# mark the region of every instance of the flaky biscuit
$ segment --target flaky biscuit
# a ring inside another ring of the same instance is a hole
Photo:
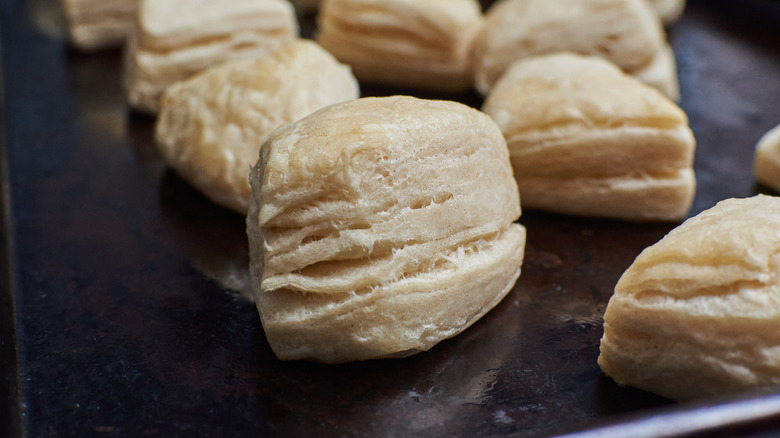
[[[306,359],[332,363],[409,355],[429,349],[440,341],[460,333],[498,303],[509,292],[520,273],[525,241],[525,228],[513,223],[520,215],[517,186],[513,178],[504,139],[494,123],[483,113],[454,102],[430,101],[398,96],[385,98],[366,98],[331,106],[273,132],[262,145],[259,161],[249,177],[253,189],[247,218],[252,286],[266,336],[276,355],[282,359]]]
[[[664,44],[661,50],[658,51],[650,64],[644,68],[633,72],[632,75],[644,83],[657,89],[672,100],[676,101],[680,101],[680,88],[679,81],[677,77],[677,62],[672,47],[668,44]]]
[[[680,225],[660,241],[642,252],[619,280],[607,307],[599,363],[602,370],[619,384],[636,387],[676,400],[685,400],[738,393],[780,383],[780,197],[757,196],[752,198],[726,200]]]
[[[677,21],[685,10],[686,0],[649,0],[665,24],[671,24]]]
[[[496,85],[485,101],[484,111],[496,121],[506,138],[524,207],[570,214],[637,220],[679,220],[688,213],[695,191],[695,180],[692,166],[695,142],[685,112],[658,91],[627,75],[606,60],[574,54],[560,53],[530,58],[515,63]]]
[[[314,41],[298,40],[257,59],[234,60],[208,69],[192,78],[172,85],[163,96],[162,107],[156,128],[156,140],[168,163],[181,176],[215,202],[245,215],[250,191],[248,179],[249,169],[256,162],[260,146],[265,136],[279,126],[293,122],[327,105],[358,98],[359,94],[358,84],[347,66],[340,64]]]
[[[777,191],[780,191],[780,124],[778,126],[766,133],[759,141],[756,147],[754,163],[754,175],[758,181]]]
[[[129,103],[137,109],[156,115],[160,105],[160,96],[170,84],[187,78],[207,67],[234,59],[258,57],[270,50],[292,41],[298,33],[298,25],[293,6],[286,0],[140,0],[136,27],[129,41],[125,63],[125,86],[127,90]]]
[[[61,0],[67,23],[69,37],[72,45],[81,50],[89,51],[121,46],[125,41],[132,29],[139,0]]]
[[[630,74],[645,71],[655,63],[665,63],[663,68],[654,68],[651,76],[655,81],[664,84],[677,81],[675,64],[668,64],[669,58],[659,58],[667,48],[664,31],[658,16],[646,0],[582,0],[574,2],[559,0],[507,0],[497,3],[488,10],[483,28],[475,43],[475,86],[485,96],[512,63],[526,57],[564,51],[602,57],[611,61]],[[659,81],[657,77],[659,71],[669,76]]]
[[[472,64],[472,50],[473,42],[482,25],[482,15],[479,3],[475,0],[323,0],[319,16],[319,32],[315,38],[341,61],[351,65],[356,76],[362,81],[397,86],[439,91],[460,92],[470,89],[473,81]]]

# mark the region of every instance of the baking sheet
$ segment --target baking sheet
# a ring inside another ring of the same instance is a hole
[[[696,405],[679,405],[635,389],[618,387],[596,367],[603,312],[617,279],[643,248],[655,242],[677,224],[638,224],[578,218],[526,211],[520,221],[528,228],[527,254],[520,280],[505,301],[464,333],[412,358],[332,366],[276,360],[266,342],[254,306],[235,291],[245,281],[246,245],[242,218],[209,203],[165,167],[152,142],[153,120],[127,110],[120,84],[120,52],[112,51],[86,55],[71,51],[58,35],[52,0],[6,0],[0,3],[3,92],[2,119],[3,146],[2,299],[2,363],[7,407],[0,416],[3,435],[52,436],[542,436],[586,430],[597,436],[656,436],[714,429],[713,436],[769,436],[780,431],[773,394],[744,402],[708,400]],[[780,121],[780,5],[772,0],[691,0],[683,19],[669,30],[678,61],[683,101],[698,142],[695,165],[698,189],[691,216],[723,199],[771,192],[755,184],[751,172],[753,149],[761,135]],[[408,92],[365,86],[364,96]],[[415,95],[450,98],[478,106],[478,96]],[[722,428],[742,418],[747,424]]]

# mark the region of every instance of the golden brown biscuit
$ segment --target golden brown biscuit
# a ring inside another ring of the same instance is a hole
[[[161,95],[170,84],[187,78],[207,67],[232,59],[259,57],[269,50],[291,42],[296,36],[299,28],[292,5],[286,0],[140,0],[137,26],[130,39],[126,57],[125,81],[130,104],[141,111],[156,114],[159,110]]]
[[[307,359],[331,363],[410,355],[428,349],[440,341],[460,333],[498,303],[507,294],[520,274],[525,242],[525,228],[513,223],[520,215],[517,186],[513,177],[503,136],[486,115],[459,103],[398,97],[366,98],[331,106],[273,132],[262,145],[259,161],[250,176],[252,195],[247,219],[252,287],[268,341],[279,359]]]
[[[69,37],[73,46],[81,50],[91,51],[111,47],[117,47],[123,44],[133,28],[134,20],[139,0],[61,0],[67,22]]]
[[[686,0],[649,0],[665,24],[671,24],[678,20],[684,11]]]
[[[669,62],[664,31],[658,16],[646,0],[582,0],[574,2],[559,0],[506,0],[497,3],[487,11],[484,27],[475,44],[476,87],[484,96],[513,62],[531,56],[564,51],[602,57],[611,61],[631,75],[646,71],[654,64],[663,63],[662,67],[656,66],[650,76],[654,82],[664,84],[664,88],[674,90],[677,81],[675,64]],[[660,79],[656,76],[662,71],[666,76]]]
[[[324,0],[320,9],[318,41],[341,61],[350,65],[360,81],[438,91],[461,92],[470,89],[473,81],[472,64],[472,48],[473,42],[482,24],[482,15],[479,3],[475,0]]]
[[[496,121],[506,138],[515,175],[522,195],[523,207],[571,214],[637,220],[679,220],[688,213],[695,191],[695,180],[692,165],[695,141],[684,112],[660,92],[623,73],[616,66],[601,58],[561,53],[530,58],[515,63],[496,85],[484,103],[484,111]]]
[[[332,56],[313,41],[298,40],[257,59],[234,60],[210,68],[190,79],[174,84],[165,92],[156,129],[156,139],[168,163],[185,179],[215,202],[245,215],[249,198],[248,174],[251,167],[257,160],[259,148],[265,136],[279,126],[293,122],[327,105],[358,98],[359,94],[358,84],[348,67],[338,63]]]
[[[756,147],[754,166],[754,174],[757,180],[776,191],[780,191],[780,124],[778,126],[766,133],[759,141]]]
[[[644,250],[620,279],[606,310],[601,352],[598,362],[603,371],[621,385],[633,386],[676,400],[682,400],[731,394],[780,383],[780,197],[757,196],[749,199],[729,199],[688,220],[654,245]]]

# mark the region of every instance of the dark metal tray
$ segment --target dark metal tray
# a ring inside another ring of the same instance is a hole
[[[696,405],[678,405],[638,390],[618,387],[596,367],[603,312],[617,279],[642,249],[658,240],[677,224],[639,224],[569,217],[526,211],[520,221],[528,228],[527,254],[522,276],[513,291],[498,307],[462,334],[412,358],[332,366],[276,360],[269,348],[253,305],[232,291],[244,280],[247,248],[242,218],[209,203],[164,167],[152,140],[153,120],[127,110],[120,85],[120,52],[85,55],[74,52],[50,32],[52,0],[4,0],[0,3],[3,93],[0,113],[3,215],[0,242],[0,344],[3,402],[0,436],[207,436],[230,437],[283,436],[543,436],[589,429],[590,436],[677,436],[689,433],[718,436],[772,436],[780,433],[779,396],[769,394],[741,401],[706,400]],[[754,145],[761,135],[780,121],[780,4],[769,0],[691,0],[683,19],[669,31],[678,58],[684,108],[698,140],[696,163],[698,190],[691,216],[728,197],[744,197],[760,192],[751,173]],[[458,99],[478,106],[477,96],[428,96]],[[405,92],[366,87],[364,95]]]

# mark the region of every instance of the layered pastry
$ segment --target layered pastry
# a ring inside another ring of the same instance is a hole
[[[279,359],[303,359],[331,363],[410,355],[430,348],[442,340],[459,334],[496,305],[512,288],[520,273],[525,243],[525,229],[515,222],[520,215],[518,194],[502,133],[485,114],[458,103],[397,96],[382,98],[365,98],[331,106],[271,133],[261,147],[260,158],[250,175],[252,191],[247,219],[252,287],[267,339]]]
[[[127,90],[129,103],[137,109],[155,115],[160,108],[160,96],[170,84],[187,78],[207,67],[232,59],[259,57],[269,50],[290,42],[298,35],[298,25],[293,6],[286,0],[140,0],[137,23],[126,53],[125,83]]]
[[[607,307],[598,363],[603,371],[621,385],[633,386],[678,401],[735,394],[780,384],[780,231],[780,198],[759,195],[746,199],[729,199],[688,220],[657,243],[642,252],[619,280]]]
[[[515,63],[496,85],[485,101],[484,111],[496,121],[506,138],[514,171],[522,196],[523,207],[576,215],[636,220],[680,220],[686,216],[695,194],[693,163],[695,140],[686,115],[677,105],[657,90],[624,73],[613,64],[601,58],[566,53],[531,58]]]
[[[246,215],[250,189],[248,179],[249,171],[258,159],[258,153],[264,137],[279,126],[296,121],[325,106],[357,98],[360,94],[358,84],[348,67],[339,63],[315,42],[300,39],[255,59],[232,60],[207,69],[187,80],[176,83],[168,88],[162,99],[162,107],[156,128],[156,140],[167,162],[183,178],[216,203]]]
[[[315,38],[341,61],[351,65],[358,79],[365,82],[435,91],[460,92],[469,90],[473,84],[472,49],[474,40],[481,27],[483,20],[480,4],[475,0],[323,0],[319,16],[319,33]]]
[[[675,59],[667,42],[661,21],[647,0],[582,0],[574,2],[562,0],[507,0],[497,3],[487,11],[484,27],[475,44],[475,83],[478,90],[485,96],[513,62],[531,56],[564,51],[602,57],[612,62],[628,73],[641,78],[673,99],[678,99],[678,84]]]

